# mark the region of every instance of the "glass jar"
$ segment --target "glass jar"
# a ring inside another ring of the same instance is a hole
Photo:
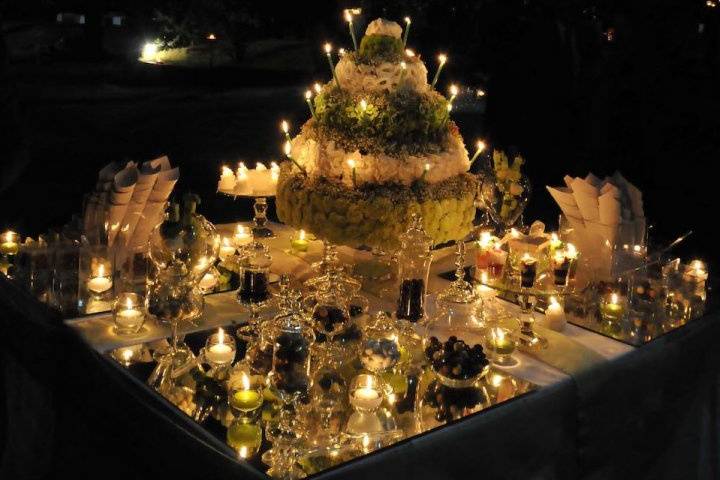
[[[398,254],[397,260],[399,268],[399,294],[396,313],[397,318],[415,323],[425,318],[425,299],[430,267],[432,260],[432,240],[423,229],[421,217],[413,214],[409,228],[400,238],[401,249]]]
[[[388,315],[383,312],[378,312],[366,326],[363,332],[363,338],[360,356],[360,360],[364,368],[374,373],[381,373],[393,368],[398,364],[401,356],[401,346],[399,340],[399,333],[394,322]]]
[[[273,344],[273,352],[272,369],[268,377],[268,383],[273,393],[286,404],[293,403],[308,394],[311,381],[310,372],[311,346],[314,341],[314,334],[304,321],[299,313],[293,313],[285,318],[279,328]]]
[[[451,336],[457,336],[473,330],[478,331],[484,327],[483,304],[480,292],[464,279],[465,273],[464,267],[465,261],[465,246],[464,242],[458,242],[456,258],[456,279],[449,287],[438,294],[436,300],[436,311],[434,316],[427,322],[425,335],[425,339],[435,336],[443,340]]]

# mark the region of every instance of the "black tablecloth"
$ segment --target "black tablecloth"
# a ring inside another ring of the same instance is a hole
[[[720,479],[718,404],[720,381],[720,349],[715,346],[720,333],[720,317],[709,315],[603,365],[458,422],[401,443],[320,474],[318,478],[430,478],[573,479],[577,478]],[[4,409],[3,449],[0,478],[44,478],[68,474],[76,477],[145,478],[157,475],[170,478],[259,478],[263,475],[231,457],[217,440],[89,348],[51,312],[0,277],[0,351],[5,394],[0,402]]]

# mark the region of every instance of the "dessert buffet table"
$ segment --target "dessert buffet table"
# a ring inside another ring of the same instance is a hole
[[[712,312],[641,347],[633,347],[568,323],[562,333],[539,329],[550,340],[547,350],[515,353],[516,366],[493,368],[522,386],[475,414],[414,436],[314,475],[318,478],[568,478],[719,478],[720,350],[715,345],[720,332],[720,318]],[[169,329],[149,325],[140,338],[129,340],[113,335],[111,314],[100,314],[63,321],[20,289],[0,277],[0,335],[6,423],[2,478],[21,478],[49,472],[88,475],[100,468],[113,471],[113,477],[144,478],[157,474],[173,478],[267,478],[254,461],[238,460],[236,452],[224,442],[224,430],[200,425],[152,390],[138,368],[126,368],[109,354],[115,349],[138,343],[148,344],[169,337]],[[233,291],[209,295],[201,321],[182,330],[189,342],[220,326],[242,323],[247,315],[235,302]],[[269,241],[275,273],[292,273],[301,280],[309,264],[320,256],[320,242],[310,242],[309,252],[301,257],[288,253],[289,235],[283,226],[272,226],[280,235]],[[431,293],[439,291],[447,282],[436,274],[452,269],[453,256],[438,252],[429,287]],[[369,295],[373,310],[389,306],[379,296]]]

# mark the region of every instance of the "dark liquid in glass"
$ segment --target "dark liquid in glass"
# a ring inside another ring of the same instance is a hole
[[[425,284],[423,279],[406,279],[401,283],[396,315],[397,319],[404,319],[414,323],[418,321],[424,316],[424,304]]]
[[[269,283],[267,273],[249,270],[245,270],[242,275],[238,296],[241,302],[241,303],[248,304],[260,303],[266,301],[269,297],[269,291],[268,287]]]

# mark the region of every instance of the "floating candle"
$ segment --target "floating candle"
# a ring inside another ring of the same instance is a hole
[[[297,237],[291,240],[291,247],[293,251],[298,252],[307,252],[309,244],[308,240],[306,238],[306,232],[301,229],[298,233]]]
[[[360,412],[370,412],[374,411],[379,407],[383,400],[381,392],[378,378],[373,375],[367,374],[360,374],[353,380],[349,396],[350,403],[354,408]]]
[[[208,338],[207,344],[205,350],[205,359],[213,366],[218,367],[230,365],[234,359],[236,351],[234,341],[231,337],[227,337],[223,329],[219,328],[217,334],[214,334]]]
[[[218,283],[218,278],[216,273],[213,268],[203,275],[198,285],[203,293],[210,293],[215,287]]]
[[[111,277],[107,271],[104,263],[99,263],[97,259],[91,263],[98,265],[95,270],[87,282],[87,289],[94,294],[98,295],[106,292],[112,288],[113,282]]]
[[[236,248],[240,248],[250,244],[253,242],[253,237],[250,229],[240,224],[236,226],[235,232],[233,236],[233,241]]]
[[[137,334],[141,329],[144,323],[145,315],[142,309],[142,305],[139,295],[132,293],[123,293],[117,296],[115,305],[113,309],[113,318],[116,333],[123,335],[128,335]]]
[[[234,409],[245,413],[257,410],[263,404],[263,396],[256,388],[252,388],[250,377],[245,372],[241,372],[239,380],[234,378],[231,383],[231,393],[229,399],[230,406]]]
[[[617,293],[613,292],[604,298],[600,305],[600,311],[602,319],[609,322],[616,322],[621,320],[625,312],[625,304]]]
[[[236,254],[236,247],[233,245],[232,240],[228,237],[222,237],[221,244],[219,250],[218,256],[221,261],[225,261]]]

